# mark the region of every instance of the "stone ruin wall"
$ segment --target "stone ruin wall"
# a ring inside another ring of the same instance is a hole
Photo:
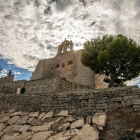
[[[32,78],[31,76],[31,80],[42,79],[43,75],[44,63],[46,61],[42,60],[39,60],[39,61],[35,70],[33,73]]]
[[[6,77],[0,78],[0,85],[8,84],[14,81],[14,75],[10,75],[12,76],[8,76]]]
[[[112,88],[110,89],[85,91],[73,92],[69,92],[50,94],[22,94],[18,95],[14,94],[8,94],[0,95],[0,109],[8,109],[15,108],[16,110],[35,111],[45,111],[45,112],[54,110],[53,111],[77,109],[85,109],[89,114],[93,114],[100,111],[111,112],[115,111],[116,112],[129,112],[137,110],[140,110],[140,90],[138,87],[134,86],[132,87]]]
[[[11,75],[11,76],[0,78],[0,93],[16,93],[17,92],[17,88],[22,87],[24,87],[26,80],[14,81],[14,75]]]
[[[17,90],[17,88],[20,88],[25,87],[25,94],[40,93],[44,93],[59,92],[68,91],[83,90],[92,89],[91,87],[83,85],[68,81],[64,78],[56,77],[50,77],[52,78],[45,79],[41,79],[28,81],[24,80],[16,81],[12,81],[8,83],[2,83],[1,81],[0,89],[0,93],[4,93],[6,94],[11,93],[16,94]],[[6,79],[8,78],[6,77],[5,77]],[[2,81],[4,79],[3,77]]]

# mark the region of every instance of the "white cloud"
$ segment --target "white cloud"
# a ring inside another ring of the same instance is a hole
[[[134,38],[140,44],[140,29],[139,31],[140,23],[140,10],[138,5],[140,4],[139,0],[105,0],[107,1],[99,0],[60,0],[39,0],[31,0],[33,1],[25,0],[1,0],[0,11],[0,48],[0,53],[3,59],[8,59],[8,64],[14,64],[18,67],[27,69],[33,72],[39,60],[40,59],[44,59],[54,57],[57,51],[57,46],[66,38],[73,41],[75,49],[81,49],[84,42],[92,38],[106,34],[116,34],[121,33],[129,37]]]
[[[140,84],[140,76],[138,76],[138,77],[129,81],[125,82],[128,86],[135,85],[140,85],[139,82]]]
[[[3,77],[7,76],[8,71],[6,70],[8,69],[3,69],[2,71],[1,69],[0,78],[2,76]]]
[[[16,72],[15,69],[13,73],[16,75],[17,74],[23,74],[20,72]]]

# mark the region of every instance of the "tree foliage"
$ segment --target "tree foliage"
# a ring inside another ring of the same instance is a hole
[[[115,36],[109,35],[111,36],[106,35],[101,38],[99,37],[90,41],[85,42],[84,45],[84,49],[82,52],[81,61],[83,64],[83,65],[88,67],[93,70],[96,74],[104,74],[109,77],[110,80],[109,87],[112,87],[114,84],[114,82],[119,83],[121,83],[125,81],[130,80],[135,77],[139,76],[140,70],[140,47],[136,42],[129,38],[129,39],[121,34]]]

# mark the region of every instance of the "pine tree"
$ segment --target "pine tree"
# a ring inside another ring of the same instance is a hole
[[[82,52],[81,61],[83,64],[83,65],[88,67],[93,70],[96,74],[104,74],[110,79],[109,83],[109,87],[113,87],[114,85],[114,83],[119,83],[118,84],[131,79],[139,76],[140,70],[140,47],[136,42],[129,38],[129,39],[121,34],[115,36],[109,35],[111,36],[106,35],[101,38],[99,37],[90,41],[88,41],[85,43],[84,44],[84,49]]]

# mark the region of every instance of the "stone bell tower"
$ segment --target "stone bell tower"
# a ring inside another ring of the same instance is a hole
[[[61,44],[61,45],[58,46],[58,52],[56,56],[67,53],[68,52],[74,51],[73,50],[73,44],[72,40],[70,41],[65,39]]]

